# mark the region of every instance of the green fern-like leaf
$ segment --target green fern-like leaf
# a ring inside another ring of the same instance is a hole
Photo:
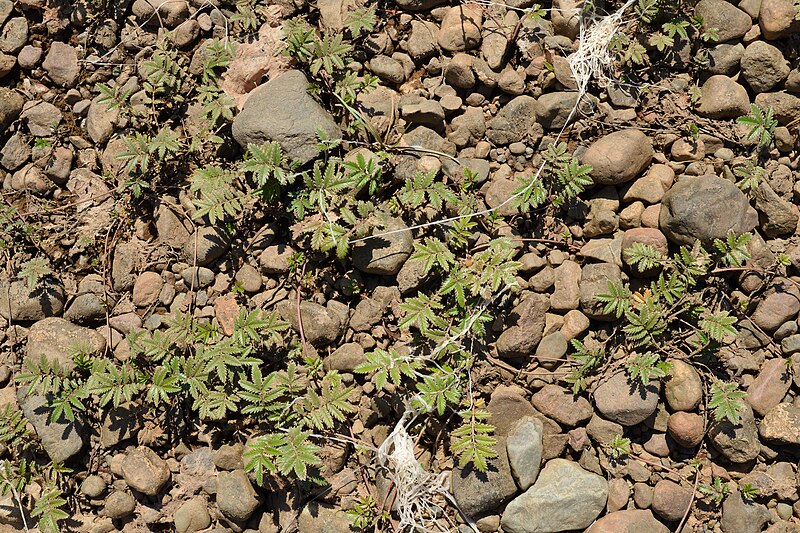
[[[415,252],[409,259],[424,262],[424,274],[428,274],[434,266],[438,266],[441,271],[446,272],[456,263],[455,255],[450,250],[446,244],[437,239],[428,237],[421,243],[415,243]]]
[[[61,509],[67,502],[62,497],[61,491],[55,487],[48,487],[42,493],[31,512],[31,516],[38,519],[38,527],[41,533],[60,533],[58,522],[69,517],[68,513]]]
[[[279,447],[276,462],[277,469],[284,475],[292,474],[301,480],[306,480],[308,476],[308,467],[321,465],[322,463],[317,455],[319,452],[319,447],[309,442],[308,439],[310,432],[305,432],[296,427],[289,430],[285,436],[284,441]]]
[[[346,387],[343,383],[340,376],[335,372],[330,372],[320,381],[319,392],[310,388],[299,404],[302,411],[304,425],[320,430],[333,428],[337,422],[342,422],[348,413],[354,412],[355,408],[348,399],[353,387]]]
[[[376,386],[381,390],[389,380],[395,385],[400,385],[402,374],[411,379],[415,379],[415,370],[422,366],[421,362],[410,357],[402,356],[394,349],[386,350],[377,348],[373,351],[365,354],[366,362],[359,365],[354,369],[354,373],[365,374],[374,374],[373,377]]]
[[[711,384],[710,394],[711,398],[709,402],[708,407],[713,410],[714,414],[715,420],[719,421],[726,419],[733,424],[738,424],[740,420],[740,413],[743,408],[742,399],[746,396],[745,392],[738,390],[738,385],[735,383],[728,383],[717,381]]]
[[[663,254],[651,246],[640,242],[635,242],[630,247],[625,250],[624,254],[628,263],[637,267],[642,271],[650,270],[661,267],[664,259]]]
[[[459,458],[459,464],[462,468],[471,463],[479,472],[488,472],[488,460],[497,456],[497,452],[493,449],[497,442],[495,438],[491,436],[495,427],[485,422],[491,415],[488,411],[481,409],[467,409],[459,414],[465,422],[450,433],[453,440],[450,448]]]
[[[617,318],[621,318],[629,309],[631,305],[632,294],[628,288],[623,285],[621,281],[612,282],[608,280],[608,292],[601,294],[595,296],[597,300],[606,304],[604,310],[604,314],[614,314]]]
[[[254,474],[258,485],[264,486],[264,475],[267,473],[274,473],[277,471],[274,460],[274,457],[280,453],[278,449],[285,441],[282,435],[269,434],[256,437],[247,442],[242,457],[245,464],[245,470]]]
[[[725,336],[735,336],[737,332],[733,326],[737,321],[736,317],[730,316],[728,311],[722,311],[708,315],[699,322],[700,329],[711,339],[717,342],[721,342]]]
[[[425,294],[420,294],[419,296],[406,299],[403,303],[400,304],[400,308],[405,311],[405,315],[399,322],[398,326],[402,329],[407,329],[413,325],[424,335],[431,333],[431,327],[442,329],[446,328],[447,324],[438,312],[445,307],[440,303],[437,294],[432,297]]]
[[[245,207],[246,195],[234,187],[235,174],[212,164],[199,168],[194,171],[190,179],[190,191],[198,195],[192,200],[197,209],[193,215],[194,220],[207,215],[212,224],[222,220],[229,216],[233,217],[239,214]]]
[[[746,247],[752,238],[752,234],[747,233],[737,236],[733,232],[729,232],[725,241],[718,239],[714,239],[714,245],[720,255],[719,259],[722,264],[729,267],[741,267],[751,257]]]

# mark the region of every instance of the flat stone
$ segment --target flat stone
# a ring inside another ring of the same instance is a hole
[[[659,399],[659,382],[652,382],[646,387],[637,381],[633,381],[623,372],[618,372],[598,386],[594,392],[595,407],[604,418],[626,426],[631,426],[642,422],[648,418],[655,412]]]
[[[548,533],[584,529],[591,525],[605,509],[608,493],[608,484],[603,477],[585,470],[576,463],[563,459],[552,459],[544,467],[534,485],[523,494],[514,499],[506,508],[501,519],[502,530],[507,533]]]
[[[526,416],[513,424],[506,441],[506,447],[511,471],[514,478],[521,490],[526,490],[535,482],[539,472],[542,460],[544,427],[540,420],[531,416]]]
[[[642,131],[634,129],[628,129],[609,134],[591,144],[584,153],[581,159],[583,164],[591,165],[593,168],[590,175],[596,184],[618,184],[628,182],[645,170],[651,161],[653,154],[652,142]]]
[[[304,164],[316,158],[320,153],[317,143],[316,131],[321,128],[331,139],[341,139],[341,131],[330,114],[307,93],[308,81],[302,71],[290,70],[272,79],[251,92],[242,110],[235,118],[232,127],[232,135],[244,149],[250,144],[260,145],[266,141],[275,141],[280,144],[288,158]]]
[[[785,403],[780,403],[768,411],[764,417],[759,428],[760,435],[765,439],[784,444],[800,444],[800,407],[793,404]]]

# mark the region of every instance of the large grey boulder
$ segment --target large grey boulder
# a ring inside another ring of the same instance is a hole
[[[235,119],[232,126],[232,133],[237,142],[245,149],[250,144],[259,144],[269,141],[278,142],[288,158],[304,164],[316,158],[320,153],[316,131],[321,128],[330,138],[337,139],[341,138],[341,131],[331,115],[307,93],[308,81],[302,71],[290,70],[256,88],[249,96],[242,110]]]
[[[659,218],[660,229],[675,244],[691,246],[697,240],[707,247],[713,244],[714,239],[725,239],[730,231],[738,235],[751,231],[758,225],[758,214],[750,205],[748,199],[736,185],[730,181],[714,175],[707,175],[696,177],[683,177],[664,195]]]
[[[580,530],[589,527],[604,510],[608,494],[608,483],[603,477],[585,470],[576,463],[565,459],[553,459],[545,465],[536,482],[528,491],[514,499],[506,508],[501,521],[504,533],[551,533],[563,531]]]

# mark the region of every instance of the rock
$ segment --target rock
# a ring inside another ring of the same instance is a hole
[[[578,309],[580,302],[580,292],[581,266],[572,261],[567,260],[554,269],[554,290],[550,298],[550,309],[556,312],[563,312]]]
[[[498,70],[502,67],[503,59],[506,53],[509,43],[509,39],[519,21],[519,15],[511,9],[505,13],[502,19],[492,17],[488,17],[483,26],[481,52],[489,67],[493,70]]]
[[[366,362],[363,347],[357,343],[345,343],[339,347],[330,355],[323,360],[323,365],[326,370],[337,370],[340,372],[347,372],[352,373],[357,366]]]
[[[521,141],[539,126],[537,119],[537,101],[532,97],[525,95],[516,97],[506,104],[495,117],[491,119],[487,125],[488,129],[486,133],[488,140],[497,145],[504,145]]]
[[[406,78],[405,71],[402,64],[397,60],[385,55],[379,55],[372,58],[369,62],[369,67],[371,71],[383,81],[392,84],[398,85],[403,83]]]
[[[50,317],[58,316],[63,313],[66,300],[66,296],[63,286],[59,283],[49,280],[43,280],[34,288],[30,290],[25,281],[4,282],[0,282],[0,316],[8,320],[28,322],[41,320]]]
[[[447,84],[453,87],[464,89],[470,89],[475,85],[476,81],[475,74],[472,67],[473,63],[473,56],[465,53],[456,53],[444,70],[444,76]]]
[[[608,493],[608,484],[603,477],[585,470],[576,463],[563,459],[553,459],[545,465],[533,486],[509,503],[502,516],[501,523],[504,533],[547,533],[583,529],[588,527],[604,511]]]
[[[251,92],[242,110],[233,121],[232,133],[237,142],[245,149],[250,144],[261,144],[267,141],[278,142],[289,159],[304,164],[314,159],[320,154],[316,132],[320,128],[332,139],[341,139],[341,133],[332,116],[307,93],[308,81],[302,71],[290,70],[268,81]]]
[[[190,265],[203,266],[207,266],[221,257],[228,249],[230,245],[230,238],[227,233],[223,228],[215,226],[199,226],[194,234],[190,235],[184,247],[184,258]]]
[[[26,18],[22,17],[14,17],[7,21],[3,27],[2,34],[0,34],[0,52],[11,54],[15,54],[21,50],[28,40],[28,31],[29,27]]]
[[[50,317],[41,320],[32,325],[28,334],[26,360],[38,363],[43,356],[50,362],[57,361],[61,368],[71,372],[75,368],[72,356],[74,350],[79,349],[89,357],[101,357],[106,347],[106,338],[95,330],[75,325],[62,318]]]
[[[60,109],[49,102],[42,101],[26,109],[22,112],[21,117],[27,121],[28,128],[31,134],[38,137],[50,137],[61,122],[63,117]]]
[[[331,306],[331,301],[327,307],[308,301],[301,301],[300,310],[306,340],[313,345],[318,347],[333,343],[344,331],[346,325],[344,320]],[[289,321],[295,331],[300,331],[295,302],[284,300],[278,304],[278,310],[284,320]]]
[[[769,40],[773,40],[780,39],[800,30],[800,22],[795,20],[796,11],[794,5],[793,0],[762,0],[760,6],[758,19],[760,28],[764,37]]]
[[[651,140],[640,130],[628,129],[609,134],[592,143],[584,153],[581,159],[582,163],[593,167],[591,177],[595,183],[611,185],[628,182],[645,170],[650,163],[654,153]]]
[[[790,70],[788,63],[779,49],[763,41],[757,40],[748,45],[740,61],[742,75],[745,80],[756,93],[766,92],[783,82],[788,77]]]
[[[373,326],[379,323],[389,305],[394,301],[400,301],[400,292],[397,288],[380,286],[376,288],[371,297],[363,299],[358,303],[354,312],[350,320],[350,327],[355,331],[367,331]]]
[[[786,403],[780,403],[768,411],[765,415],[759,428],[760,435],[765,439],[784,444],[800,444],[800,408],[794,404]]]
[[[750,112],[750,102],[746,89],[727,76],[721,75],[714,75],[707,79],[701,89],[701,95],[696,110],[699,115],[714,119],[725,119],[736,118]]]
[[[0,162],[5,169],[12,171],[16,170],[27,162],[31,155],[31,150],[26,138],[19,132],[11,136],[2,148],[2,159]]]
[[[303,509],[297,521],[297,524],[299,533],[350,533],[352,521],[342,509],[326,504],[310,501]]]
[[[644,532],[653,533],[669,533],[670,530],[655,518],[649,509],[642,509],[638,510],[623,510],[610,513],[596,521],[585,533],[640,533]]]
[[[160,203],[156,209],[154,216],[155,224],[159,242],[175,248],[178,248],[189,239],[190,234],[184,225],[179,214],[164,203]]]
[[[785,322],[794,319],[800,311],[800,291],[795,284],[790,281],[779,279],[767,290],[751,316],[752,321],[760,328],[768,332],[773,332]]]
[[[469,50],[476,48],[480,45],[483,16],[483,10],[477,5],[467,4],[453,7],[446,11],[442,21],[438,37],[439,46],[446,51],[455,52]]]
[[[99,475],[88,475],[80,485],[80,492],[87,497],[95,499],[100,497],[106,489],[106,483]]]
[[[755,103],[763,109],[772,108],[774,112],[774,118],[783,126],[794,123],[800,118],[800,98],[792,94],[782,91],[781,92],[761,93],[756,95]]]
[[[547,385],[533,395],[532,402],[535,408],[547,416],[562,424],[573,427],[577,426],[582,422],[589,420],[592,416],[592,408],[588,400],[580,396],[576,397],[570,392],[563,388],[557,385]]]
[[[653,494],[652,510],[657,515],[669,522],[676,522],[680,520],[691,503],[691,498],[692,494],[690,490],[684,488],[670,480],[661,480],[655,486]]]
[[[37,394],[23,397],[24,386],[17,390],[17,398],[20,406],[25,416],[34,428],[43,448],[52,461],[63,463],[79,454],[83,446],[84,427],[80,413],[76,413],[74,422],[68,421],[63,414],[52,422],[51,418],[54,408],[50,406],[50,402],[53,398]]]
[[[235,276],[235,280],[246,293],[256,293],[260,291],[263,285],[261,275],[257,269],[249,264],[244,264],[237,272]]]
[[[407,40],[406,49],[409,55],[416,60],[421,60],[429,58],[437,53],[438,39],[438,28],[434,23],[425,21],[411,20],[411,28]]]
[[[87,132],[93,141],[97,144],[102,144],[109,140],[114,132],[119,115],[119,108],[109,108],[109,105],[100,101],[104,96],[98,95],[92,100],[87,112],[86,125]],[[164,206],[165,209],[169,209]]]
[[[538,115],[540,124],[547,130],[559,130],[565,126],[568,119],[573,121],[578,117],[581,116],[580,111],[589,111],[593,104],[593,100],[586,98],[582,101],[578,112],[570,119],[570,115],[578,99],[578,92],[557,92],[542,94],[538,100]]]
[[[565,36],[573,41],[579,34],[581,15],[581,11],[580,2],[573,0],[554,0],[553,6],[554,10],[551,14],[553,29],[556,35]]]
[[[771,238],[789,235],[795,232],[800,217],[791,204],[777,195],[767,182],[761,182],[755,192],[755,208],[759,212],[760,226],[766,237]]]
[[[497,453],[497,457],[488,460],[488,471],[484,473],[479,472],[470,464],[463,468],[459,467],[453,469],[451,481],[451,491],[459,507],[467,516],[474,517],[496,509],[505,503],[516,494],[517,488],[512,475],[506,450],[506,443],[503,437],[497,439],[497,443],[494,448]]]
[[[188,500],[182,504],[174,514],[174,520],[175,528],[177,533],[195,533],[209,527],[211,523],[211,518],[209,514],[206,502],[200,497]]]
[[[136,278],[135,274],[138,250],[138,246],[136,240],[132,240],[127,242],[122,242],[115,247],[111,270],[112,278],[112,286],[115,291],[126,291],[132,289]]]
[[[739,68],[741,59],[744,53],[744,46],[738,42],[734,44],[730,43],[722,43],[715,46],[709,50],[709,59],[710,63],[708,69],[711,74],[721,74],[729,77],[735,74]]]
[[[487,409],[491,414],[490,422],[495,428],[495,435],[507,437],[509,435],[517,422],[527,417],[535,417],[539,415],[530,402],[517,392],[506,387],[498,387],[492,393]]]
[[[102,512],[103,515],[113,519],[123,519],[133,514],[136,506],[136,501],[130,493],[118,490],[113,492],[106,498]]]
[[[126,455],[121,466],[123,476],[127,484],[132,488],[148,496],[156,496],[170,479],[170,471],[166,462],[150,448],[144,446],[139,446]]]
[[[231,471],[244,468],[242,456],[245,447],[240,443],[235,443],[233,444],[223,444],[219,449],[214,452],[213,457],[214,465],[220,470]]]
[[[626,480],[622,478],[616,478],[609,480],[608,491],[607,511],[610,513],[625,508],[630,498],[631,492]]]
[[[260,504],[257,495],[244,470],[239,469],[231,472],[220,472],[217,476],[217,490],[216,499],[219,510],[225,515],[233,520],[243,522],[249,518]]]
[[[618,282],[622,279],[620,267],[615,264],[609,263],[597,263],[595,264],[586,264],[582,269],[580,287],[580,299],[581,311],[590,318],[598,320],[609,321],[616,319],[613,314],[607,314],[604,312],[605,304],[596,299],[597,295],[607,293],[609,289],[608,282]]]
[[[138,307],[146,307],[153,304],[157,301],[163,286],[163,279],[159,273],[151,271],[141,273],[135,283],[133,288],[132,301]]]
[[[391,233],[360,242],[353,246],[352,253],[352,258],[354,266],[366,274],[387,275],[396,275],[414,250],[412,235],[403,221],[398,218],[391,218],[386,220],[383,229],[376,230],[373,235],[387,232]]]
[[[790,388],[792,381],[785,359],[775,358],[765,362],[759,374],[748,387],[746,400],[758,415],[763,416],[774,407],[780,403]]]
[[[712,175],[695,177],[683,177],[665,194],[661,207],[659,219],[659,227],[671,242],[691,247],[696,240],[700,240],[704,247],[711,249],[714,239],[725,239],[730,231],[738,235],[751,231],[756,227],[758,220],[757,212],[751,207],[747,198],[738,187],[728,180]]]
[[[743,403],[743,407],[740,412],[740,419],[738,424],[734,424],[726,419],[712,422],[709,427],[708,432],[709,439],[716,449],[730,462],[739,464],[748,462],[756,458],[760,452],[760,444],[758,438],[758,434],[752,410],[747,403]]]
[[[262,251],[258,258],[259,265],[263,273],[268,274],[272,274],[283,275],[288,273],[290,269],[290,262],[292,257],[296,252],[290,245],[283,244],[269,246]]]
[[[187,267],[180,272],[181,276],[185,283],[191,290],[202,289],[214,283],[215,275],[211,269],[203,267]]]
[[[186,20],[189,14],[188,3],[183,0],[171,0],[167,1],[159,0],[135,0],[132,7],[132,11],[141,24],[147,24],[153,26],[158,25],[162,23],[169,28],[174,28]]]
[[[401,112],[404,119],[411,123],[430,127],[434,129],[443,130],[444,126],[445,112],[440,103],[434,100],[422,100],[415,103],[402,105]]]
[[[63,87],[71,87],[75,85],[81,70],[78,61],[77,50],[68,44],[58,41],[53,41],[42,65],[45,70],[52,81]]]
[[[446,2],[446,0],[395,0],[395,2],[400,9],[407,9],[413,11],[422,11],[430,9]]]
[[[633,381],[623,372],[618,372],[605,381],[598,385],[594,392],[595,407],[602,416],[607,419],[625,426],[631,426],[643,422],[655,412],[659,401],[659,382],[651,382],[646,388],[638,381]]]
[[[107,449],[136,436],[142,427],[144,411],[139,405],[129,402],[125,402],[116,407],[113,406],[103,413],[100,430],[100,442],[103,447]]]
[[[43,54],[42,49],[36,46],[27,45],[22,48],[17,57],[17,61],[21,68],[31,70],[35,68],[39,63]]]
[[[722,517],[720,523],[721,528],[724,533],[758,533],[762,531],[762,527],[770,520],[770,514],[765,506],[751,501],[745,502],[742,497],[740,491],[735,491],[726,498],[722,506]]]
[[[7,87],[0,87],[0,131],[5,131],[19,116],[26,101],[24,96],[17,92]]]
[[[712,28],[716,30],[718,35],[717,42],[724,42],[743,37],[750,29],[753,24],[749,15],[732,4],[724,0],[702,0],[695,5],[695,15],[702,17],[704,22],[703,26],[704,30]]]
[[[703,417],[696,414],[679,411],[670,415],[668,422],[667,429],[670,436],[681,446],[688,448],[692,448],[698,445],[702,441],[704,434],[704,424]]]
[[[511,325],[497,338],[496,347],[499,356],[509,358],[527,356],[534,350],[541,340],[543,335],[545,322],[545,314],[549,307],[549,298],[545,295],[533,294],[528,296],[513,309],[509,316]]]
[[[681,360],[671,359],[668,361],[671,365],[664,386],[664,396],[670,408],[675,411],[692,411],[700,404],[703,394],[703,385],[699,375],[693,366]]]
[[[531,416],[527,416],[520,419],[511,426],[506,442],[506,448],[512,475],[522,491],[526,490],[535,482],[539,472],[542,458],[544,426],[540,420]]]
[[[400,145],[406,147],[417,147],[447,154],[451,156],[456,156],[456,146],[451,142],[443,138],[433,130],[424,126],[420,126],[415,128],[401,137]],[[422,154],[412,153],[410,154],[397,156],[397,163],[395,167],[395,175],[398,179],[409,180],[413,179],[417,172],[424,172],[428,170],[422,162],[431,157],[421,157]]]

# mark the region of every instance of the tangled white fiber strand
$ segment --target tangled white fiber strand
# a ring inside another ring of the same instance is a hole
[[[414,440],[409,434],[406,428],[412,421],[413,411],[407,410],[393,430],[377,450],[377,462],[387,470],[395,489],[394,505],[399,517],[398,530],[403,531],[419,532],[450,531],[436,518],[442,516],[443,506],[445,499],[457,506],[449,491],[449,472],[433,473],[425,470],[414,455]],[[469,526],[477,531],[475,524],[466,516]]]
[[[614,61],[609,49],[609,44],[621,26],[624,12],[637,0],[629,0],[614,13],[601,17],[594,13],[581,19],[578,49],[567,57],[571,69],[577,85],[580,100],[586,93],[590,79],[594,76],[599,85],[604,86],[610,81],[607,72]]]

